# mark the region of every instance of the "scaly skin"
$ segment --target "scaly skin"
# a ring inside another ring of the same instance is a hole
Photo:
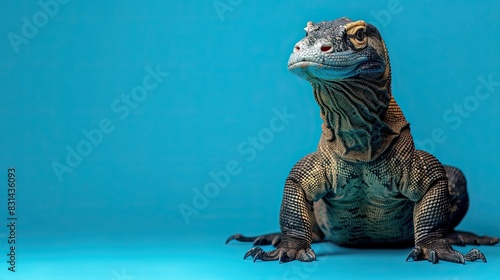
[[[377,28],[362,21],[353,22],[345,17],[331,22],[307,23],[306,37],[296,44],[289,60],[288,67],[291,72],[311,82],[323,121],[323,130],[317,151],[302,158],[292,169],[286,181],[280,215],[281,233],[270,234],[251,238],[236,234],[226,240],[253,241],[255,245],[273,244],[278,247],[268,253],[256,246],[246,253],[245,257],[252,256],[254,260],[313,261],[316,257],[310,243],[328,240],[343,246],[362,247],[377,247],[414,246],[407,259],[428,260],[435,263],[441,260],[459,263],[480,259],[486,262],[486,258],[477,248],[464,255],[452,248],[451,244],[496,244],[499,238],[486,236],[480,237],[470,233],[453,231],[454,227],[461,221],[468,208],[468,198],[463,173],[456,168],[443,165],[429,153],[415,149],[408,122],[392,96],[390,64],[387,50]]]

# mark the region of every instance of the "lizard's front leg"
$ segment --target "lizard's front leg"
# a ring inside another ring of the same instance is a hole
[[[305,157],[295,165],[286,181],[280,213],[280,226],[282,234],[281,240],[274,251],[266,252],[258,247],[251,248],[245,255],[245,258],[252,256],[256,260],[261,260],[265,261],[278,260],[282,262],[297,260],[308,262],[315,260],[316,256],[314,252],[311,248],[311,244],[313,240],[313,228],[315,228],[316,223],[313,211],[313,200],[318,199],[325,194],[324,173],[317,160],[318,154],[312,154]],[[314,239],[317,239],[318,233],[314,233]]]
[[[311,222],[312,214],[312,203],[305,198],[304,192],[300,186],[295,182],[287,180],[284,191],[283,200],[280,215],[280,225],[282,233],[282,239],[275,250],[268,252],[263,251],[260,247],[255,247],[246,253],[245,257],[252,256],[256,261],[257,259],[266,261],[271,260],[280,260],[280,262],[285,262],[293,260],[309,261],[313,261],[316,257],[314,252],[310,246],[312,242],[312,226]]]
[[[474,261],[480,259],[486,262],[484,255],[478,249],[473,249],[468,253],[464,255],[452,248],[446,239],[447,234],[450,221],[450,203],[447,179],[443,167],[435,158],[424,152],[418,151],[416,153],[421,155],[420,159],[425,159],[423,163],[417,163],[417,169],[421,170],[419,184],[425,185],[426,180],[430,184],[429,188],[423,187],[421,189],[424,193],[420,200],[416,202],[414,212],[415,247],[408,256],[407,260],[411,259],[416,260],[428,260],[433,263],[437,263],[440,260],[458,263],[465,263],[465,261]],[[424,176],[428,178],[421,178]]]

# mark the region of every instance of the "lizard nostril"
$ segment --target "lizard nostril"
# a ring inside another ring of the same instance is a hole
[[[320,48],[322,52],[331,52],[333,49],[333,44],[329,43],[324,43],[326,44],[322,44]]]
[[[293,51],[296,52],[300,50],[300,48],[297,44],[296,46],[295,44],[294,49]]]

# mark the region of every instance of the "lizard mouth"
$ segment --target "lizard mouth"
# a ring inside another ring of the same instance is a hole
[[[323,64],[311,61],[297,61],[299,62],[295,62],[288,65],[288,69],[291,70],[295,69],[296,68],[301,68],[303,69],[312,66],[322,67],[324,66]]]
[[[339,70],[346,67],[347,66],[336,66],[320,63],[317,62],[304,60],[305,61],[300,61],[289,64],[288,65],[288,69],[291,71],[297,68],[299,68],[304,69],[309,67],[326,68],[334,69],[335,68]]]
[[[291,56],[288,65],[288,70],[302,78],[315,78],[323,80],[339,80],[351,77],[361,73],[375,73],[383,71],[383,63],[379,60],[369,59],[366,57],[361,56],[353,57],[350,59],[345,60],[345,57],[341,57],[332,61],[328,61],[328,63],[316,61],[314,58],[304,57],[295,57]]]
[[[288,70],[293,73],[300,77],[308,79],[313,78],[318,78],[324,80],[334,80],[343,79],[354,75],[358,66],[360,62],[359,60],[354,62],[350,61],[330,61],[327,64],[323,61],[317,61],[312,58],[306,57],[291,57],[288,66]]]

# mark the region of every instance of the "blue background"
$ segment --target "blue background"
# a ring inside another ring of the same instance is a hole
[[[490,262],[468,263],[464,266],[449,263],[403,262],[410,250],[352,250],[329,244],[314,244],[319,260],[312,264],[253,263],[241,258],[251,245],[223,242],[232,233],[259,234],[278,230],[278,217],[284,180],[293,164],[303,156],[315,150],[320,133],[319,110],[312,97],[310,84],[287,72],[286,63],[294,44],[303,37],[306,21],[330,20],[344,16],[373,23],[379,28],[389,48],[393,73],[393,93],[411,124],[417,147],[433,152],[443,162],[459,166],[468,178],[471,207],[460,228],[483,234],[500,236],[499,210],[499,137],[500,75],[498,49],[500,22],[498,1],[484,1],[480,4],[401,0],[365,1],[157,1],[63,1],[45,11],[41,3],[56,3],[48,0],[34,1],[3,1],[0,5],[0,80],[2,99],[0,103],[0,174],[4,174],[0,197],[1,224],[7,224],[7,168],[15,167],[17,175],[17,273],[9,273],[6,255],[9,251],[7,226],[0,226],[0,279],[323,279],[334,277],[389,279],[468,279],[500,277],[500,247],[480,247]],[[157,85],[125,112],[122,96],[136,94],[144,79]],[[103,120],[113,127],[90,145],[83,131],[94,132]],[[276,117],[276,110],[294,115],[280,130],[271,130],[270,122]],[[79,148],[86,155],[68,165],[68,150]],[[483,86],[479,99],[475,92],[481,85],[481,77],[496,83],[489,91]],[[149,79],[148,67],[163,73],[159,80]],[[55,162],[72,170],[59,175],[53,170]],[[224,188],[215,187],[212,172],[225,180]],[[249,144],[253,136],[260,140],[258,149]],[[223,177],[229,163],[233,174]],[[35,22],[39,25],[29,30],[24,25]],[[182,215],[180,209],[190,209],[191,215]],[[457,106],[465,108],[462,114],[456,114]],[[12,36],[22,40],[11,43]],[[209,197],[199,198],[204,191]]]

